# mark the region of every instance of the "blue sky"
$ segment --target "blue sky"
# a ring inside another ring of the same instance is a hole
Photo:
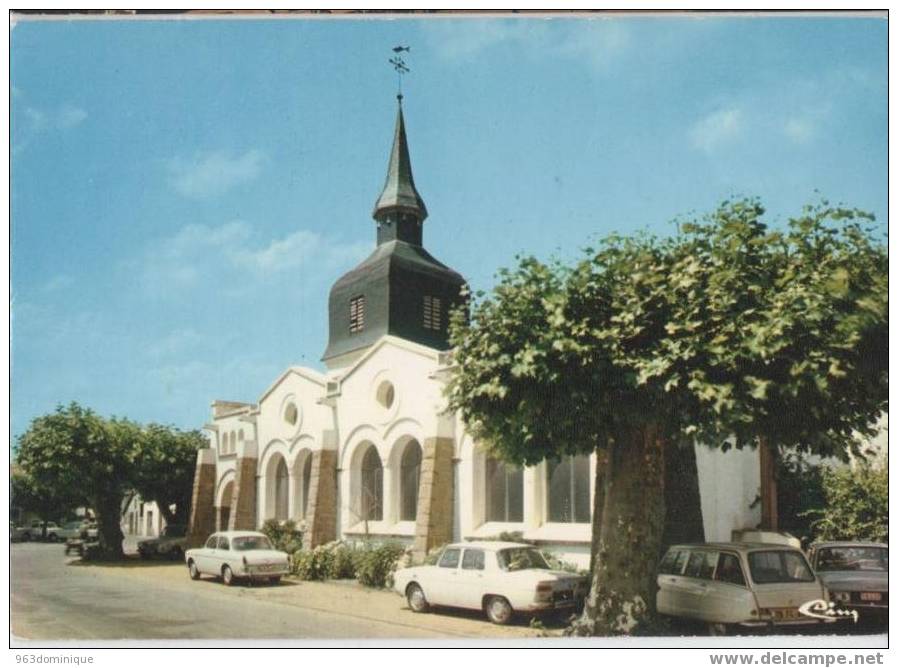
[[[775,223],[822,197],[873,211],[885,230],[887,210],[887,24],[883,18],[714,18],[201,21],[51,21],[19,23],[11,33],[12,181],[12,434],[21,435],[33,418],[73,399],[102,413],[195,428],[205,424],[213,398],[255,401],[285,367],[297,364],[319,367],[327,336],[326,299],[331,284],[374,248],[375,226],[369,215],[383,183],[395,116],[395,75],[386,62],[395,44],[411,44],[404,105],[416,183],[429,209],[423,243],[434,255],[466,276],[475,289],[489,289],[497,267],[511,265],[517,252],[570,257],[597,236],[645,228],[667,234],[675,217],[708,211],[733,194],[761,197]]]

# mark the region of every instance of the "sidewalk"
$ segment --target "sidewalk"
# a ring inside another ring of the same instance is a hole
[[[226,587],[219,581],[205,577],[199,582],[191,581],[184,564],[171,562],[149,562],[130,559],[120,564],[93,564],[81,566],[70,562],[70,567],[91,568],[98,576],[124,577],[139,580],[158,589],[170,589],[204,591],[214,588],[214,593],[238,597],[248,597],[281,605],[381,622],[387,621],[399,627],[429,630],[441,635],[465,638],[502,639],[561,635],[561,628],[545,630],[530,628],[528,618],[522,617],[509,626],[499,626],[489,623],[480,611],[442,610],[425,614],[412,613],[403,597],[389,590],[377,590],[365,587],[352,580],[316,582],[298,581],[286,577],[278,586],[241,584],[233,587]]]

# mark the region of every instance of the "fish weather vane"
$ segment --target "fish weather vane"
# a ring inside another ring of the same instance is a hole
[[[402,75],[410,72],[402,56],[402,52],[410,52],[410,46],[395,46],[392,50],[395,55],[389,59],[389,62],[393,67],[397,73],[398,83],[398,88],[397,99],[401,102],[403,97],[402,92]]]

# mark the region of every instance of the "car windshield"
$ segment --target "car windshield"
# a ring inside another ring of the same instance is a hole
[[[65,525],[66,530],[67,529],[77,529],[81,528],[82,524],[81,522],[70,522]]]
[[[542,554],[537,550],[533,548],[525,548],[510,548],[499,551],[497,554],[499,566],[504,570],[511,571],[516,571],[526,569],[548,569],[550,568]]]
[[[801,553],[793,550],[752,551],[748,556],[750,570],[753,581],[758,584],[800,582],[813,582],[815,578]]]
[[[263,550],[272,550],[272,546],[267,537],[263,536],[239,536],[232,539],[231,544],[231,549],[238,551]]]
[[[888,548],[864,546],[838,546],[821,548],[817,552],[817,571],[888,571]]]

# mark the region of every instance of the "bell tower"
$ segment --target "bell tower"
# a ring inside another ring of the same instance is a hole
[[[336,368],[352,362],[360,354],[384,335],[392,335],[440,350],[448,349],[449,310],[461,303],[461,290],[465,283],[463,277],[434,258],[423,248],[423,224],[429,213],[414,183],[402,103],[403,98],[400,92],[392,145],[383,189],[375,204],[372,215],[377,225],[377,245],[372,254],[334,284],[329,295],[329,343],[322,358],[329,367]]]

